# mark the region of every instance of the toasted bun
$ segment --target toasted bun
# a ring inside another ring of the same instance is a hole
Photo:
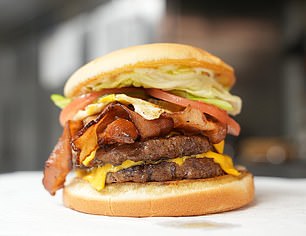
[[[108,185],[100,192],[95,191],[87,182],[76,177],[69,185],[65,186],[63,194],[65,206],[81,212],[100,215],[117,216],[145,217],[150,216],[186,216],[201,215],[227,211],[239,208],[251,202],[254,196],[254,190],[253,177],[249,172],[244,172],[240,177],[236,177],[229,175],[208,179],[175,181],[163,183],[153,182],[145,183],[141,184],[137,183],[132,183],[114,184]]]
[[[229,88],[235,83],[235,77],[233,68],[228,65],[218,58],[201,49],[187,45],[162,43],[160,44],[150,44],[131,47],[115,51],[102,57],[95,59],[78,70],[70,77],[65,86],[64,91],[65,96],[70,97],[77,96],[85,92],[81,89],[88,85],[94,85],[98,83],[103,83],[104,78],[115,76],[121,73],[127,72],[137,68],[154,68],[165,65],[180,65],[194,67],[201,67],[213,70],[217,75],[216,79],[225,87]]]

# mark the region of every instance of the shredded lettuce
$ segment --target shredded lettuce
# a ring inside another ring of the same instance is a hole
[[[68,105],[72,100],[69,98],[67,98],[59,94],[52,94],[50,98],[51,98],[51,99],[54,103],[57,106],[62,109]]]
[[[239,113],[241,109],[241,99],[237,96],[231,95],[227,88],[223,87],[214,77],[214,72],[210,70],[202,68],[188,68],[171,65],[157,68],[137,68],[130,72],[119,74],[115,79],[112,77],[105,77],[102,83],[88,85],[88,89],[94,91],[99,91],[105,88],[116,88],[134,86],[134,87],[157,88],[167,91],[173,91],[173,90],[186,92],[191,99],[204,101],[208,103],[216,105],[223,109],[227,110],[230,114],[235,115]]]

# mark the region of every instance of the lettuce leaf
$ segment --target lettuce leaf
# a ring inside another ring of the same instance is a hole
[[[58,107],[62,109],[68,105],[72,100],[73,99],[67,98],[59,94],[52,94],[51,97],[50,97],[54,104]]]
[[[188,68],[172,65],[170,66],[162,66],[158,68],[137,68],[129,72],[119,74],[115,79],[111,76],[103,78],[103,83],[99,83],[87,85],[88,89],[94,91],[99,91],[105,88],[113,88],[128,87],[132,86],[136,87],[153,88],[158,88],[167,91],[171,91],[175,90],[188,93],[189,99],[200,100],[217,106],[228,111],[230,115],[235,115],[240,112],[242,104],[241,99],[237,96],[233,95],[214,78],[214,72],[203,68]]]
[[[183,91],[179,91],[173,90],[175,91],[169,91],[172,93],[181,97],[183,97],[191,100],[202,101],[208,104],[214,105],[220,108],[229,112],[233,110],[233,106],[228,102],[217,98],[204,98],[199,96],[193,95],[189,93]]]

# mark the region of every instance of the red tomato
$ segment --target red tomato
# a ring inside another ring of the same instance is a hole
[[[192,107],[197,109],[205,113],[214,117],[221,122],[227,124],[228,126],[228,133],[232,134],[233,135],[239,135],[240,131],[240,127],[238,123],[236,121],[229,117],[226,111],[222,110],[217,107],[213,105],[209,104],[199,101],[195,101],[191,100],[181,97],[175,95],[164,91],[163,90],[150,88],[151,89],[146,89],[146,92],[153,97],[169,102],[186,107],[189,105]]]
[[[106,94],[119,93],[132,93],[143,92],[143,88],[115,88],[113,89],[105,89],[98,92],[94,92],[82,95],[76,98],[63,109],[60,114],[59,119],[61,126],[62,124],[63,127],[66,122],[66,121],[71,120],[78,111],[83,109],[94,101],[101,96]]]

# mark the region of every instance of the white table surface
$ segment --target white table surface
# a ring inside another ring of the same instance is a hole
[[[54,236],[63,235],[101,236],[106,235],[140,235],[144,236],[151,235],[193,235],[227,235],[267,235],[271,234],[278,235],[306,235],[306,179],[288,179],[259,177],[255,177],[256,195],[254,203],[242,209],[225,213],[194,217],[167,217],[145,218],[108,217],[84,214],[66,208],[62,205],[61,192],[52,198],[43,188],[41,182],[42,172],[17,172],[13,173],[0,175],[0,235],[8,236],[13,235],[50,235]]]

